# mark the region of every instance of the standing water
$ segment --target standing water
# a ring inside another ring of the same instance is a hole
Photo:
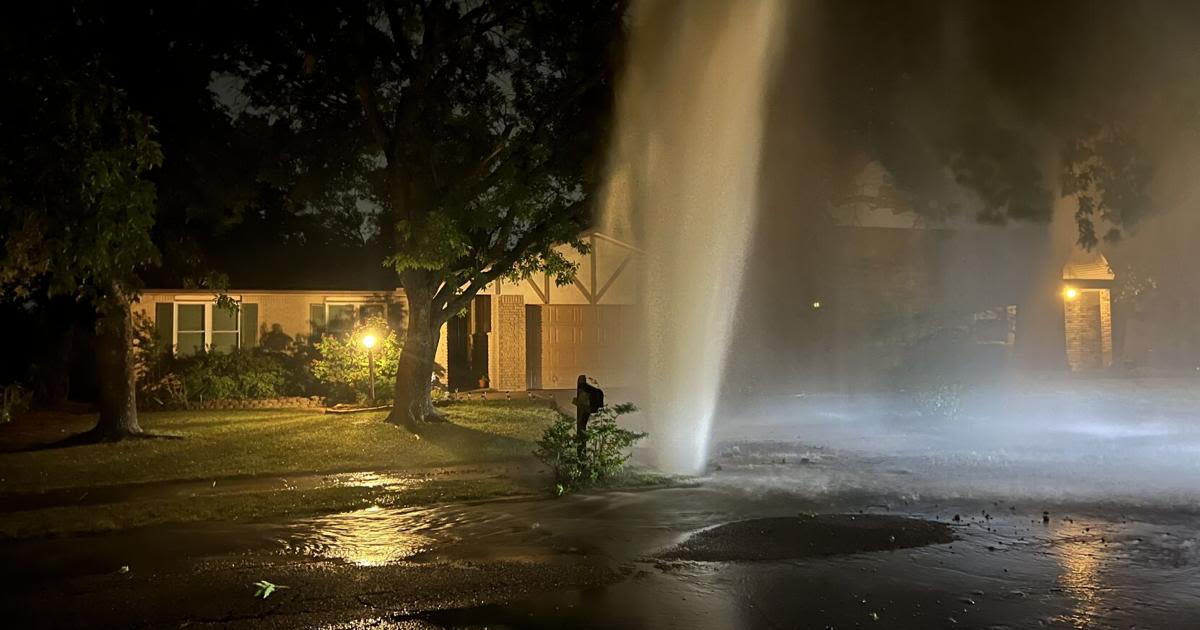
[[[746,250],[759,203],[757,192],[767,86],[784,19],[785,3],[779,0],[697,1],[682,3],[643,1],[635,10],[630,57],[620,102],[611,198],[600,224],[611,233],[634,232],[645,253],[643,350],[647,353],[646,391],[641,401],[651,435],[648,442],[656,466],[669,471],[694,474],[704,463],[745,264]]]

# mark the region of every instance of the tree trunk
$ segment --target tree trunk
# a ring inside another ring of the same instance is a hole
[[[118,301],[97,323],[96,355],[98,374],[99,396],[99,420],[90,433],[99,440],[112,441],[144,434],[138,422],[136,404],[136,380],[133,356],[133,328],[130,302],[123,292],[117,290],[112,298]]]
[[[398,361],[393,407],[386,421],[416,430],[422,422],[444,420],[444,416],[431,404],[431,381],[439,336],[440,321],[433,317],[432,303],[436,288],[428,279],[421,277],[407,277],[402,280],[408,304],[407,320],[403,344]]]

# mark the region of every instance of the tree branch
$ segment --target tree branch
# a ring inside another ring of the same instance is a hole
[[[503,157],[500,164],[520,154],[520,148],[535,143],[541,135],[551,117],[568,103],[573,102],[588,88],[602,78],[604,73],[600,72],[581,81],[565,94],[559,102],[545,110],[527,133],[516,135],[516,126],[510,127],[494,148],[473,168],[471,173],[462,180],[460,187],[467,191],[468,196],[476,196],[471,192],[485,191],[503,170],[497,162],[497,158]]]
[[[384,4],[384,11],[387,18],[392,37],[393,48],[398,61],[411,72],[416,62],[411,50],[406,46],[407,42],[403,36],[403,20],[398,4],[393,0],[386,0]]]
[[[489,284],[509,272],[516,263],[539,241],[549,236],[556,222],[548,218],[521,237],[516,244],[483,271],[476,272],[467,286],[456,296],[450,293],[445,296],[447,298],[446,307],[436,315],[444,322],[449,316],[465,307],[470,300]],[[576,213],[591,200],[585,197],[563,210],[568,213]],[[443,289],[451,288],[448,283]],[[457,286],[451,290],[457,290]]]

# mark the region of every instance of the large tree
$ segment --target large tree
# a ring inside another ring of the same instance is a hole
[[[100,392],[99,419],[93,435],[103,439],[117,439],[142,433],[137,419],[131,350],[132,330],[131,302],[141,289],[137,271],[157,261],[159,253],[151,238],[156,208],[154,187],[144,175],[162,162],[162,153],[148,118],[128,105],[126,96],[94,62],[63,65],[28,48],[6,47],[0,85],[4,94],[0,126],[0,286],[7,297],[24,298],[67,295],[93,304],[99,315],[96,333]]]
[[[254,177],[261,148],[270,142],[269,129],[234,127],[209,85],[226,49],[214,12],[183,3],[168,5],[146,0],[117,3],[81,2],[6,6],[0,12],[0,84],[4,92],[0,132],[0,288],[8,298],[71,297],[84,306],[72,314],[82,318],[90,310],[99,315],[96,331],[100,419],[93,436],[109,440],[139,434],[131,363],[130,305],[147,279],[168,284],[209,276],[208,255],[216,236],[270,198],[261,194],[266,186]]]
[[[390,421],[410,425],[439,417],[430,400],[430,382],[440,327],[492,281],[542,269],[566,279],[572,265],[553,248],[566,242],[584,248],[578,236],[588,219],[588,203],[598,181],[611,108],[616,51],[622,50],[625,0],[421,0],[406,2],[383,0],[374,2],[297,4],[262,1],[239,22],[247,34],[226,84],[237,116],[260,119],[290,130],[296,147],[279,157],[296,180],[293,190],[315,194],[312,205],[365,203],[374,209],[379,237],[392,252],[385,262],[397,272],[409,304]],[[302,184],[315,178],[321,186]]]

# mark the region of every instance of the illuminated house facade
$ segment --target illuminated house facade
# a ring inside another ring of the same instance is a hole
[[[856,371],[901,369],[912,356],[926,351],[921,341],[945,329],[969,340],[979,361],[995,366],[1011,362],[1045,369],[1098,370],[1114,365],[1112,271],[1103,255],[1078,253],[1064,265],[1037,254],[1036,231],[954,230],[842,225],[821,257],[828,271],[817,286],[792,286],[804,308],[792,326],[799,334],[777,340],[792,347],[797,361],[810,363],[786,370],[799,379],[822,373],[842,381],[857,378]],[[591,251],[583,256],[568,247],[562,251],[579,265],[573,280],[562,287],[544,275],[491,284],[442,329],[437,359],[450,389],[464,391],[485,386],[502,391],[572,388],[577,374],[586,373],[608,386],[632,385],[626,364],[637,315],[642,253],[635,246],[597,231],[584,235]],[[211,291],[147,290],[135,308],[152,321],[161,341],[183,355],[203,347],[218,351],[235,347],[281,349],[321,332],[341,333],[371,315],[385,315],[398,330],[404,325],[404,291],[278,290],[230,291],[242,307],[236,316],[215,306]]]
[[[463,316],[455,317],[443,327],[436,360],[451,389],[466,390],[487,386],[497,390],[558,389],[573,388],[577,374],[587,372],[607,384],[621,384],[623,375],[614,341],[631,329],[637,277],[635,270],[636,248],[595,231],[584,236],[591,250],[582,256],[569,247],[562,250],[580,265],[572,283],[560,287],[542,274],[517,283],[502,281],[491,284],[472,301]],[[407,308],[403,290],[385,291],[323,290],[230,290],[228,295],[240,305],[237,314],[217,307],[213,292],[204,290],[148,289],[133,310],[153,323],[159,341],[181,356],[203,349],[220,352],[236,348],[286,349],[292,342],[305,340],[319,333],[347,333],[356,323],[374,315],[384,315],[395,329],[402,329]]]

